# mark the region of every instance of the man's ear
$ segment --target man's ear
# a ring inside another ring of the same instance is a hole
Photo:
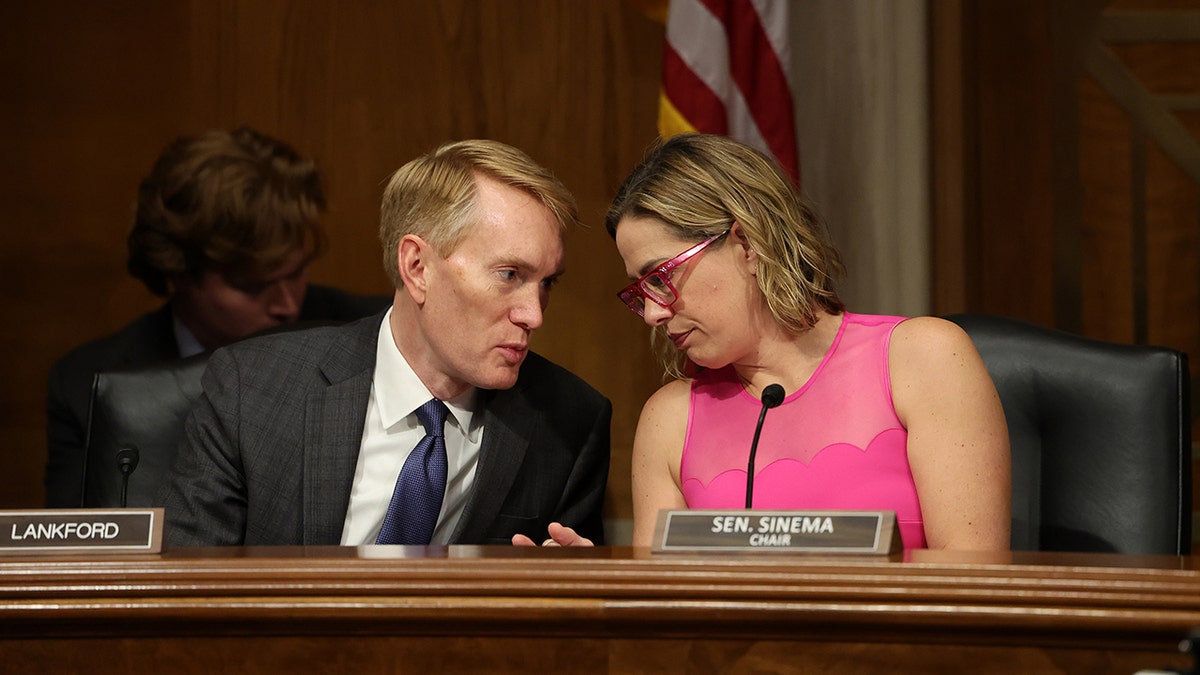
[[[416,235],[408,234],[401,238],[396,251],[400,279],[404,288],[418,305],[423,305],[428,291],[429,262],[432,255],[436,255],[429,244]]]

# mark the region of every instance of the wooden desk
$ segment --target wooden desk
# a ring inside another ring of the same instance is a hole
[[[1193,558],[1050,554],[970,555],[916,550],[903,559],[651,555],[643,549],[519,549],[504,547],[329,548],[176,549],[156,558],[0,558],[0,670],[7,672],[239,672],[721,672],[1132,673],[1142,668],[1189,668],[1192,658],[1178,652],[1178,642],[1200,622],[1200,560]]]

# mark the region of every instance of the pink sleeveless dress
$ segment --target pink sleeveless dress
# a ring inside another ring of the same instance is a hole
[[[887,355],[892,329],[905,318],[845,313],[833,345],[808,382],[798,391],[789,393],[781,405],[767,412],[756,455],[753,507],[758,509],[895,510],[905,549],[926,547],[921,509],[907,457],[907,432],[898,419],[893,405]],[[762,403],[744,390],[731,366],[702,372],[692,383],[688,426],[681,461],[682,491],[689,509],[733,509],[745,507],[747,458]]]

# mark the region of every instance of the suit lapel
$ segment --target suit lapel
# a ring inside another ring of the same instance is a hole
[[[484,435],[472,490],[461,519],[451,538],[451,543],[462,541],[478,541],[484,539],[512,486],[526,455],[534,432],[541,422],[541,413],[533,408],[522,394],[519,386],[511,390],[484,392],[488,397],[483,407],[484,421]]]
[[[364,422],[373,380],[378,333],[382,314],[350,325],[337,331],[328,351],[319,366],[329,386],[314,388],[307,398],[305,419],[303,496],[304,512],[304,545],[337,545],[340,541],[363,433]]]

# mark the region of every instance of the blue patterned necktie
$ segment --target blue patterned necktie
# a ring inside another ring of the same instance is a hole
[[[415,411],[427,433],[407,457],[399,476],[382,526],[375,544],[425,545],[430,543],[441,507],[445,490],[447,470],[447,459],[444,438],[444,423],[449,409],[438,399],[432,399]]]

